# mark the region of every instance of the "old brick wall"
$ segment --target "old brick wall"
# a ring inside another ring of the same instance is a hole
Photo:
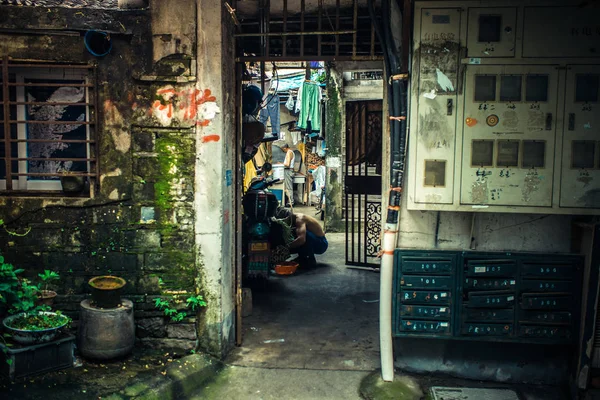
[[[202,293],[198,270],[194,234],[194,186],[197,125],[209,125],[217,103],[209,91],[196,89],[195,83],[194,43],[190,43],[189,26],[195,24],[195,12],[193,4],[186,21],[179,20],[183,15],[180,11],[174,24],[186,24],[186,46],[167,46],[174,53],[164,56],[166,46],[156,46],[156,41],[177,41],[176,37],[153,34],[152,24],[160,17],[163,28],[170,15],[146,10],[130,11],[0,6],[0,55],[20,59],[97,64],[97,89],[99,94],[100,190],[94,198],[39,197],[20,197],[0,196],[0,219],[4,220],[6,229],[0,228],[0,250],[7,260],[33,277],[45,269],[58,270],[62,278],[56,288],[59,295],[54,305],[77,319],[78,303],[89,294],[87,282],[93,276],[109,274],[121,276],[128,281],[124,294],[134,302],[138,338],[191,348],[196,344],[195,314],[185,307],[185,302],[173,303],[176,307],[186,311],[189,317],[179,323],[170,323],[154,305],[155,297],[185,299],[191,294]],[[109,31],[114,45],[111,54],[97,59],[85,51],[83,34],[88,28]],[[153,63],[153,49],[159,48],[163,58]]]

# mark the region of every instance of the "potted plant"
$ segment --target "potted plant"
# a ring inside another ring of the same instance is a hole
[[[48,289],[49,282],[57,280],[60,278],[59,274],[53,271],[45,270],[43,274],[38,274],[44,285],[44,289],[40,289],[38,297],[39,301],[39,304],[43,304],[48,306],[52,306],[54,299],[58,294],[54,291]]]
[[[67,194],[78,194],[82,192],[85,188],[87,177],[82,175],[76,175],[74,171],[62,169],[60,179],[63,192]]]
[[[33,284],[27,279],[20,276],[22,269],[15,270],[13,266],[5,262],[4,258],[0,255],[0,305],[5,307],[9,316],[3,319],[4,327],[15,342],[23,344],[37,344],[53,340],[70,321],[70,318],[58,311],[52,313],[49,306],[42,304],[37,304],[40,293],[40,285]]]

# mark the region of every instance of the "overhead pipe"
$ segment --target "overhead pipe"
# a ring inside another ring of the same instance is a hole
[[[382,27],[379,26],[375,13],[373,0],[368,0],[369,14],[383,49],[385,66],[385,80],[388,84],[388,102],[390,133],[390,162],[391,166],[390,179],[389,198],[382,247],[383,252],[380,269],[380,351],[382,371],[382,380],[387,381],[393,381],[394,375],[394,370],[392,330],[392,290],[394,258],[394,251],[397,243],[402,189],[404,177],[404,170],[407,126],[406,122],[407,108],[405,82],[401,70],[400,55],[394,44],[389,17],[392,13],[390,0],[382,0]]]

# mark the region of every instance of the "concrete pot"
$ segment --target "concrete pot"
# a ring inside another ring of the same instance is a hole
[[[94,306],[102,308],[114,308],[118,307],[121,301],[121,292],[126,283],[125,279],[114,276],[101,276],[90,279],[88,283],[91,288],[92,294],[92,302]]]
[[[28,313],[20,313],[8,317],[3,320],[3,324],[5,328],[11,335],[13,340],[19,343],[29,345],[48,342],[55,339],[58,335],[63,327],[67,325],[69,321],[67,317],[64,317],[64,323],[57,327],[41,330],[25,330],[14,328],[11,325],[16,319]],[[38,314],[49,315],[57,315],[55,312],[41,312]]]
[[[91,305],[90,300],[85,300],[80,303],[80,309],[78,333],[78,349],[84,357],[97,360],[107,360],[122,357],[130,353],[133,349],[135,341],[135,328],[133,312],[133,303],[129,300],[123,299],[121,304],[118,308],[105,309],[97,308]]]

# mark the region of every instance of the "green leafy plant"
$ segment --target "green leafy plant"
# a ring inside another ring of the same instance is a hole
[[[191,308],[193,312],[194,310],[195,312],[198,307],[206,307],[207,305],[202,295],[195,295],[197,296],[192,296],[187,299],[186,300],[187,306]]]
[[[163,312],[165,316],[170,318],[171,322],[179,322],[183,321],[187,315],[187,312],[178,310],[172,306],[171,302],[167,300],[160,298],[154,298],[155,307]],[[207,305],[204,299],[201,295],[195,295],[197,296],[192,296],[186,299],[187,308],[193,311],[200,307],[206,307]]]
[[[44,283],[44,290],[48,290],[48,283],[52,281],[59,280],[60,278],[59,274],[53,271],[47,270],[45,270],[43,274],[38,274],[38,275],[42,280],[43,285]]]

